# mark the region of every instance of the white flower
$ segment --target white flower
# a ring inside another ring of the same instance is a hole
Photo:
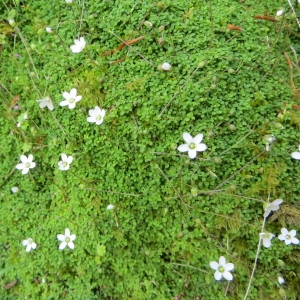
[[[300,160],[300,152],[294,152],[291,154],[292,158],[299,160]]]
[[[62,152],[61,157],[62,160],[58,162],[59,169],[62,170],[68,170],[70,167],[71,162],[72,164],[73,158],[72,156],[67,156],[64,152],[63,154]]]
[[[277,17],[281,16],[284,12],[285,11],[284,8],[282,8],[278,10],[276,14]]]
[[[278,239],[284,241],[286,245],[295,244],[299,244],[299,240],[296,238],[297,232],[298,231],[294,230],[289,231],[285,228],[283,228],[281,229],[281,233],[278,237]]]
[[[51,97],[46,97],[40,100],[37,100],[38,103],[39,101],[39,106],[40,108],[44,108],[47,107],[51,112],[53,109],[53,104],[50,98]]]
[[[70,46],[72,52],[74,53],[78,53],[82,51],[85,47],[86,46],[86,42],[84,38],[82,37],[80,37],[79,40],[75,39],[74,41],[74,45]]]
[[[114,209],[114,205],[112,204],[111,204],[107,206],[108,211],[109,210],[113,210]]]
[[[71,93],[66,92],[62,92],[64,93],[62,94],[65,99],[65,100],[60,102],[59,105],[62,106],[68,106],[70,110],[71,109],[75,108],[77,102],[79,102],[82,98],[82,96],[78,95],[77,97],[77,90],[76,88],[72,88],[70,92]]]
[[[259,234],[262,240],[264,247],[269,248],[271,245],[271,241],[274,236],[275,238],[275,235],[271,233],[267,233],[263,232]]]
[[[8,21],[11,26],[13,27],[15,25],[15,21],[12,19],[11,19]]]
[[[87,118],[87,121],[92,123],[96,123],[96,125],[100,125],[103,122],[105,114],[105,110],[104,109],[102,110],[97,106],[94,107],[96,108],[89,110],[89,115],[91,116]]]
[[[16,167],[18,170],[22,170],[22,174],[27,174],[29,170],[30,169],[35,167],[37,163],[33,162],[33,156],[31,153],[28,157],[28,159],[25,155],[21,155],[20,158],[20,159],[22,163],[16,165]]]
[[[17,193],[19,190],[19,188],[17,187],[12,187],[11,189],[12,193]]]
[[[277,277],[279,284],[284,284],[285,282],[284,278],[282,276],[278,276],[278,279]]]
[[[169,63],[166,62],[161,65],[161,69],[165,70],[166,71],[170,71],[172,67],[171,66]]]
[[[222,277],[229,281],[233,280],[233,275],[229,272],[232,271],[234,268],[234,264],[230,263],[226,263],[226,261],[225,257],[221,256],[219,259],[219,263],[218,263],[214,261],[210,262],[210,267],[216,271],[214,274],[214,278],[217,280],[221,280]]]
[[[59,246],[59,249],[62,250],[67,246],[71,249],[74,249],[75,246],[73,242],[76,238],[76,236],[77,235],[73,234],[71,236],[69,228],[66,228],[65,231],[65,235],[61,234],[58,234],[57,237],[58,240],[62,242],[61,243]]]
[[[276,211],[280,209],[280,204],[284,201],[281,199],[277,199],[272,202],[267,204],[265,208],[264,218],[267,218],[272,211]]]
[[[192,159],[193,159],[197,156],[197,152],[202,152],[206,150],[207,146],[201,142],[203,139],[203,134],[199,134],[197,135],[193,138],[189,133],[185,132],[183,134],[183,138],[187,144],[183,144],[178,147],[178,151],[183,152],[188,152],[189,157]]]
[[[32,238],[28,238],[28,239],[22,241],[22,245],[25,246],[26,246],[26,252],[30,252],[32,249],[36,249],[36,245],[37,246],[35,242],[34,242]]]
[[[48,27],[45,28],[47,29],[45,29],[47,33],[52,33],[53,32],[52,28]]]

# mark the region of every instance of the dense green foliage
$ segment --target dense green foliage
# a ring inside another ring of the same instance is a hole
[[[0,299],[151,299],[224,299],[243,299],[252,270],[263,222],[264,202],[283,199],[282,207],[267,219],[266,230],[278,236],[282,227],[299,230],[300,162],[290,157],[300,143],[300,99],[293,85],[300,88],[298,61],[290,46],[299,51],[299,29],[288,4],[281,1],[286,10],[277,22],[255,19],[253,15],[275,15],[279,5],[270,0],[223,1],[184,1],[180,0],[144,1],[76,1],[70,6],[62,0],[5,0],[0,3],[0,58],[1,190],[1,251]],[[299,274],[299,247],[274,239],[270,248],[262,248],[248,299],[280,299],[279,288],[292,300],[300,293]],[[182,132],[203,133],[207,150],[193,160],[176,148],[183,143]],[[233,282],[215,280],[208,262],[217,260],[222,255],[235,265]],[[64,232],[66,227],[76,234],[75,249],[58,250],[57,234]],[[82,98],[74,110],[59,106],[63,93],[75,87]],[[24,176],[15,168],[22,154],[33,154],[37,166]],[[107,111],[104,121],[100,126],[87,122],[88,111],[97,105]],[[61,152],[75,157],[69,171],[62,171],[58,168]],[[77,54],[71,53],[70,47],[80,35],[87,41],[86,49]],[[50,95],[55,110],[41,109],[36,101]],[[37,249],[27,253],[21,243],[29,236],[37,243]],[[264,135],[272,134],[277,138],[270,151],[265,151]],[[116,51],[121,42],[145,37],[139,41]],[[168,73],[157,67],[166,61],[173,66]],[[243,31],[227,29],[227,23],[242,27]],[[277,278],[280,273],[287,283],[280,287]],[[294,64],[291,71],[284,53]],[[19,186],[19,192],[11,193],[12,186]],[[106,210],[109,204],[115,204],[115,210]],[[13,18],[17,24],[11,26],[7,22]],[[53,33],[46,33],[45,27],[52,27]]]

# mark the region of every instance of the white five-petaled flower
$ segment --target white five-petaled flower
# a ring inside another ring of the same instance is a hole
[[[273,237],[274,239],[275,235],[271,233],[269,233],[263,232],[259,234],[262,240],[262,242],[264,246],[264,247],[269,248],[271,245],[271,241]]]
[[[94,107],[96,108],[89,110],[89,115],[90,115],[87,119],[87,121],[92,123],[96,123],[96,125],[101,125],[104,119],[105,113],[106,113],[104,109],[103,110],[101,109],[97,106]]]
[[[226,263],[226,261],[225,257],[221,256],[219,259],[219,263],[218,263],[214,261],[210,262],[210,267],[216,271],[214,274],[214,278],[217,280],[221,280],[223,276],[226,280],[230,281],[233,280],[233,275],[229,272],[232,271],[234,268],[234,264],[232,263]]]
[[[62,152],[61,157],[62,160],[58,162],[59,169],[62,170],[68,170],[70,167],[71,162],[72,164],[73,158],[72,156],[67,156],[64,152],[63,154]]]
[[[296,238],[297,232],[298,231],[294,230],[289,231],[285,228],[283,228],[281,229],[281,233],[278,237],[278,239],[284,241],[286,245],[295,244],[299,244],[299,240]]]
[[[40,100],[37,100],[38,103],[39,101],[39,106],[40,108],[44,108],[47,107],[51,112],[53,109],[53,104],[50,98],[51,97],[46,97]]]
[[[30,169],[35,167],[37,163],[33,162],[33,156],[31,153],[27,158],[25,155],[21,155],[20,158],[20,159],[22,163],[16,165],[16,167],[18,170],[22,170],[22,174],[27,174],[29,170]]]
[[[165,71],[170,71],[172,67],[169,63],[165,62],[161,65],[161,69]]]
[[[281,9],[277,10],[276,15],[277,17],[281,16],[284,12],[285,11],[284,8],[279,8]]]
[[[82,98],[82,96],[80,95],[77,96],[77,90],[76,88],[72,88],[70,92],[71,93],[66,92],[62,92],[64,93],[62,94],[65,99],[65,100],[60,102],[59,105],[62,106],[68,106],[70,110],[71,109],[75,108],[77,102],[79,102]]]
[[[264,210],[265,210],[264,217],[265,218],[267,218],[272,211],[276,211],[280,209],[280,204],[284,201],[281,199],[277,199],[272,202],[267,204]]]
[[[59,246],[59,250],[63,250],[67,245],[70,249],[74,249],[75,246],[73,242],[76,238],[76,235],[74,234],[70,234],[70,232],[69,228],[66,228],[65,231],[65,235],[61,234],[58,234],[57,237],[58,240],[62,242],[61,243]]]
[[[278,276],[278,279],[277,277],[279,284],[284,284],[285,282],[284,278],[282,276]]]
[[[109,210],[113,210],[114,209],[114,205],[112,204],[111,204],[107,206],[108,211]]]
[[[71,51],[74,53],[79,53],[85,48],[86,44],[86,42],[84,38],[82,37],[78,38],[80,39],[75,39],[74,41],[74,45],[70,46]]]
[[[12,193],[17,193],[19,190],[19,188],[17,187],[12,187],[11,189]]]
[[[291,154],[292,158],[299,160],[300,160],[300,145],[299,147],[299,152],[294,152]]]
[[[202,152],[206,150],[207,146],[201,142],[203,139],[203,134],[199,134],[197,135],[193,138],[189,133],[185,132],[183,134],[183,139],[185,140],[186,144],[183,144],[178,147],[178,150],[181,152],[188,152],[189,157],[192,159],[193,159],[197,156],[197,152]]]
[[[35,242],[34,242],[32,238],[28,238],[28,239],[22,241],[22,245],[25,246],[26,246],[26,252],[30,252],[32,249],[36,249],[36,245],[37,246]]]

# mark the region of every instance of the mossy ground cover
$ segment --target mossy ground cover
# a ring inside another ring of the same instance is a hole
[[[0,299],[208,299],[279,299],[285,295],[294,300],[300,292],[299,277],[299,245],[287,245],[276,237],[269,249],[260,244],[259,232],[271,232],[278,237],[282,228],[299,230],[300,161],[292,158],[291,153],[297,151],[300,140],[299,64],[297,55],[299,49],[299,29],[291,8],[286,1],[184,1],[180,0],[146,1],[75,1],[69,6],[62,0],[49,1],[39,0],[4,0],[0,3],[1,111],[0,167],[1,185],[1,254]],[[194,136],[202,132],[207,149],[194,159],[177,150],[185,131]],[[209,262],[218,260],[221,255],[234,264],[233,281],[216,281]],[[82,97],[74,109],[59,106],[63,92],[68,92],[74,87]],[[75,248],[60,250],[57,235],[64,233],[66,227],[76,234]],[[33,155],[36,166],[24,175],[16,167],[22,154]],[[106,110],[102,125],[87,122],[88,112],[96,106]],[[279,209],[264,219],[264,205],[277,199],[284,199]],[[63,171],[57,166],[63,152],[74,158],[69,170]],[[78,37],[84,37],[87,46],[79,53],[72,53],[70,47]],[[22,241],[30,237],[36,242],[37,248],[26,253]],[[37,100],[51,97],[55,109],[40,108]],[[273,18],[280,6],[286,9],[277,22],[252,16]],[[276,139],[266,152],[266,135],[274,135]],[[170,72],[159,68],[165,61],[172,66]],[[257,261],[254,277],[250,280],[256,257]],[[286,280],[281,286],[277,280],[279,275]],[[13,186],[20,188],[16,194],[11,191]],[[294,2],[294,10],[300,12],[300,7]],[[106,209],[109,204],[115,205],[113,210]]]

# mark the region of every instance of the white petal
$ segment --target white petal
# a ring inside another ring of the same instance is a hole
[[[277,199],[273,201],[272,204],[277,206],[278,205],[279,205],[284,201],[281,199]]]
[[[44,101],[42,101],[41,103],[40,101],[39,107],[41,108],[45,108],[47,105],[48,104]],[[39,101],[39,100],[38,99],[38,101]]]
[[[63,250],[67,245],[67,243],[63,241],[59,246],[59,250]]]
[[[76,235],[75,234],[71,234],[73,235],[70,235],[70,240],[73,241],[76,239]]]
[[[70,92],[70,96],[71,98],[75,98],[77,94],[77,89],[76,88],[72,88]]]
[[[210,267],[215,270],[218,270],[219,264],[217,262],[213,261],[211,262],[210,263]]]
[[[189,133],[185,132],[183,134],[183,138],[186,143],[189,144],[195,141],[194,140],[193,138]]]
[[[290,245],[292,241],[290,240],[292,239],[285,239],[285,243],[286,245]]]
[[[201,143],[199,144],[197,144],[196,147],[196,151],[202,152],[206,150],[207,148],[207,146],[205,144]]]
[[[96,125],[101,125],[103,123],[103,119],[99,120],[97,120],[96,123]]]
[[[64,153],[62,153],[61,156],[62,161],[65,162],[67,161],[67,155]]]
[[[97,121],[95,119],[94,117],[89,117],[88,116],[87,121],[92,123]]]
[[[28,240],[23,240],[22,243],[23,246],[27,246],[28,244]]]
[[[293,237],[291,239],[291,243],[295,244],[299,244],[299,240],[297,238]]]
[[[70,232],[69,228],[66,228],[65,231],[65,237],[70,237]]]
[[[24,168],[22,171],[22,173],[23,175],[28,173],[29,169],[30,168]]]
[[[295,159],[300,160],[300,152],[294,152],[290,155]]]
[[[76,102],[74,101],[73,103],[69,103],[69,109],[74,109],[76,106]]]
[[[79,95],[75,97],[75,102],[79,102],[82,98],[82,97],[83,96]]]
[[[214,274],[214,278],[219,281],[220,279],[221,281],[222,276],[222,275],[223,274],[218,271],[217,270]]]
[[[32,249],[36,249],[36,245],[37,247],[36,243],[32,242],[31,247]]]
[[[229,281],[233,280],[233,275],[229,272],[224,272],[223,275],[225,279]]]
[[[57,237],[58,240],[63,242],[64,240],[65,242],[65,236],[61,234],[58,234]]]
[[[48,101],[50,102],[47,102],[47,103],[48,108],[51,112],[54,108],[52,101]]]
[[[31,244],[28,244],[26,248],[26,252],[30,252],[31,248]]]
[[[271,242],[270,239],[263,239],[263,243],[264,247],[269,248],[271,246]]]
[[[191,159],[194,159],[197,155],[197,150],[195,149],[189,149],[188,154]]]
[[[70,155],[67,159],[68,164],[71,164],[73,160],[73,157],[71,156]]]
[[[296,229],[295,231],[294,229],[290,231],[289,234],[294,237],[297,235]]]
[[[199,134],[195,136],[194,139],[194,143],[197,144],[201,143],[201,142],[203,139],[203,134]]]
[[[225,267],[226,261],[225,257],[221,256],[219,259],[219,265]]]
[[[33,161],[33,156],[31,153],[28,157],[28,158],[27,162],[30,163]]]
[[[28,160],[26,156],[25,155],[21,155],[20,157],[20,161],[21,160],[23,164],[26,164]]]
[[[29,168],[33,168],[37,165],[36,164],[35,162],[32,162]]]
[[[21,164],[17,164],[16,167],[18,170],[23,170],[25,166],[24,165],[23,163],[19,163]]]
[[[74,249],[75,246],[73,242],[71,240],[68,244],[68,245],[70,249]]]
[[[181,145],[176,149],[181,152],[185,152],[189,151],[189,145],[187,144],[183,144]]]
[[[62,94],[64,98],[68,100],[68,99],[72,98],[70,94],[67,92],[63,92]]]
[[[285,235],[289,233],[289,232],[286,228],[282,228],[281,231],[281,233]]]
[[[279,240],[284,241],[286,237],[285,234],[280,234],[278,237]]]
[[[62,101],[58,104],[61,106],[65,106],[69,105],[69,101],[67,100],[63,100],[65,101]]]
[[[70,48],[73,54],[74,53],[79,53],[80,52],[80,48],[76,45],[72,45],[71,47],[70,45]]]
[[[232,271],[234,268],[234,264],[232,263],[227,263],[225,266],[225,270],[228,271]]]

